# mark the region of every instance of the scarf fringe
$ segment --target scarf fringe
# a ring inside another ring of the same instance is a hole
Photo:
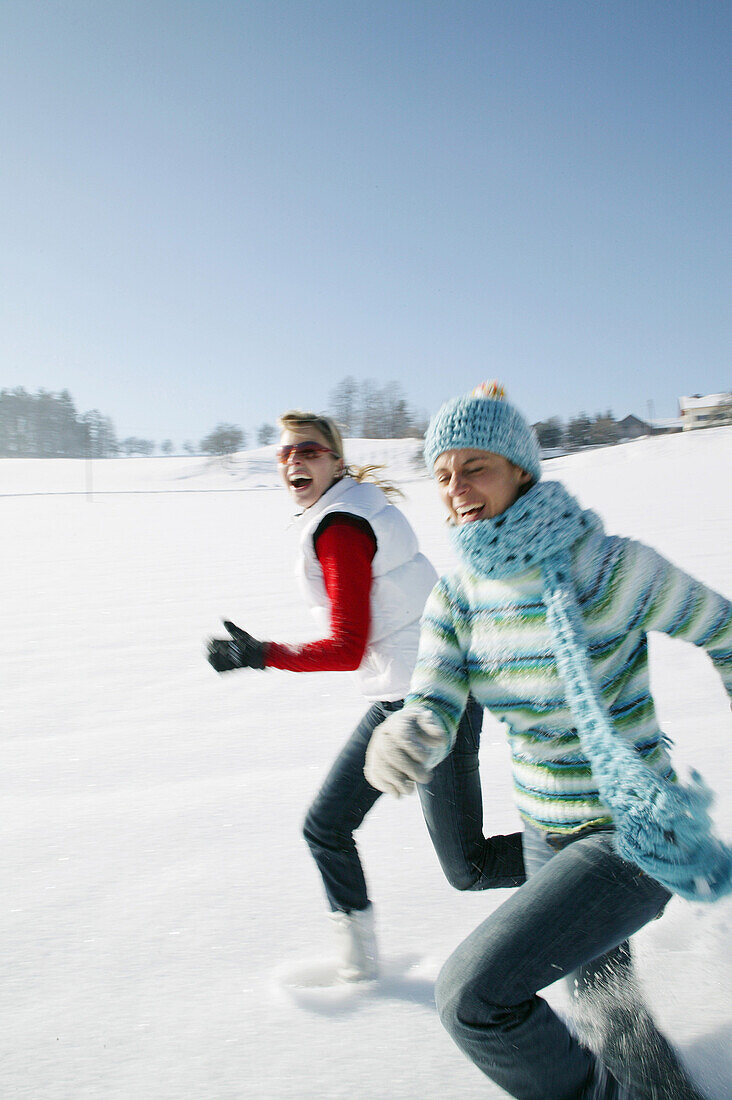
[[[563,551],[542,561],[548,621],[555,641],[557,662],[578,728],[583,749],[589,759],[603,801],[613,810],[616,849],[623,858],[633,863],[672,892],[692,901],[714,901],[732,892],[732,850],[714,835],[708,810],[713,800],[710,790],[695,771],[688,786],[664,780],[645,765],[636,752],[616,733],[592,676],[584,627],[574,594],[567,551]]]

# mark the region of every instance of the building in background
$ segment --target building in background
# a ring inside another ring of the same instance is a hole
[[[626,441],[638,438],[647,435],[652,434],[652,429],[651,424],[631,414],[617,422],[619,434],[619,441]]]
[[[732,392],[707,395],[700,395],[684,396],[679,398],[679,407],[683,431],[732,423]]]
[[[617,423],[619,434],[619,441],[627,441],[650,435],[656,435],[674,433],[682,430],[682,418],[668,418],[644,420],[631,414]]]

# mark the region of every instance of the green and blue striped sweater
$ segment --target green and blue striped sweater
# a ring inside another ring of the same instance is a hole
[[[464,568],[438,581],[423,613],[419,653],[407,702],[428,707],[442,721],[448,734],[440,759],[449,753],[469,693],[507,725],[510,740],[515,798],[522,819],[546,831],[571,833],[590,823],[611,822],[610,809],[601,801],[589,762],[584,755],[555,660],[538,567],[505,580],[487,579]],[[647,545],[595,531],[580,539],[572,548],[573,580],[589,643],[592,669],[616,731],[634,746],[647,765],[663,777],[674,777],[664,738],[658,726],[649,681],[647,632],[659,631],[706,649],[732,698],[732,603],[684,573]]]

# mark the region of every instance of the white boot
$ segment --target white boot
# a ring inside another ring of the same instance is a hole
[[[366,910],[354,910],[350,912],[336,911],[330,914],[335,929],[338,949],[337,974],[340,981],[353,982],[369,980],[377,976],[378,968],[377,949],[375,936],[373,907],[369,906]]]

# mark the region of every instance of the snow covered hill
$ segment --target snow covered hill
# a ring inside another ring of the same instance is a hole
[[[270,448],[243,453],[227,463],[191,458],[76,461],[0,460],[3,571],[0,575],[2,698],[0,709],[2,815],[0,937],[3,958],[0,1096],[9,1100],[316,1100],[474,1100],[502,1095],[461,1056],[438,1024],[431,985],[445,957],[506,895],[459,895],[445,883],[431,849],[416,800],[381,801],[363,827],[360,845],[376,907],[385,961],[384,979],[373,989],[287,992],[276,978],[282,964],[327,951],[329,930],[319,879],[300,835],[301,818],[337,750],[364,708],[350,675],[241,672],[221,679],[204,662],[203,643],[225,615],[260,636],[298,642],[314,635],[292,577],[295,535]],[[732,597],[732,429],[721,428],[635,442],[547,461],[544,476],[559,478],[616,531],[643,539],[714,587]],[[708,907],[673,900],[665,914],[635,938],[639,973],[652,1008],[715,1100],[732,1096],[731,902]],[[727,698],[705,655],[681,643],[652,638],[653,683],[662,724],[674,741],[678,767],[697,766],[719,795],[714,814],[721,834],[732,838],[732,719]],[[416,441],[349,441],[351,462],[381,462],[406,491],[405,509],[438,569],[449,568],[451,556],[434,487],[418,467]],[[496,832],[516,828],[502,728],[487,719],[481,753],[487,823]],[[555,987],[548,995],[562,1009],[565,993]]]
[[[94,495],[115,492],[153,492],[212,491],[277,488],[281,485],[275,456],[276,444],[222,457],[138,457],[87,461],[74,459],[0,459],[0,495],[59,493]],[[421,442],[417,440],[352,440],[348,442],[349,461],[356,465],[371,463],[388,466],[390,476],[408,481],[425,474],[421,458]]]

